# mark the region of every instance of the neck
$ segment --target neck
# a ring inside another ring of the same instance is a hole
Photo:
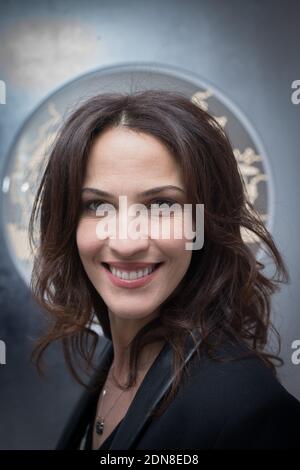
[[[109,311],[110,324],[114,354],[112,366],[114,377],[123,384],[126,381],[129,373],[129,355],[130,343],[141,327],[153,319],[157,315],[152,315],[142,319],[126,319],[117,317]],[[143,348],[140,354],[138,364],[138,373],[145,373],[150,367],[166,342],[163,340],[159,340],[154,343],[146,344]]]

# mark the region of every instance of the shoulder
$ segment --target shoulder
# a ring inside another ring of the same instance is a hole
[[[287,392],[273,372],[262,360],[259,356],[251,351],[244,343],[233,340],[225,339],[217,348],[215,352],[215,358],[211,358],[206,354],[199,358],[194,354],[190,362],[190,372],[192,379],[191,383],[197,387],[203,384],[205,378],[206,389],[211,386],[211,392],[215,391],[221,397],[225,400],[229,400],[232,396],[232,392],[235,391],[235,396],[245,399],[252,397],[251,401],[256,400],[263,400],[276,396],[284,398],[288,398],[292,396]]]
[[[217,447],[268,447],[294,447],[300,422],[300,402],[287,391],[273,373],[257,355],[245,356],[248,349],[243,343],[226,341],[217,349],[218,361],[207,357],[200,359],[194,356],[191,362],[189,379],[184,378],[184,386],[182,390],[182,398],[185,406],[189,411],[190,416],[194,416],[197,421],[209,417],[210,423],[214,423],[214,427],[217,432],[215,443]]]

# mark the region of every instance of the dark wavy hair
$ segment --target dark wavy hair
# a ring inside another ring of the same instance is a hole
[[[130,345],[130,373],[125,389],[135,383],[140,351],[145,345],[162,339],[172,346],[174,379],[170,391],[157,414],[165,408],[176,394],[184,369],[184,351],[186,339],[198,329],[202,338],[196,354],[207,353],[214,359],[217,346],[225,337],[244,342],[249,353],[258,356],[276,373],[276,362],[283,363],[278,355],[265,352],[270,329],[275,333],[280,348],[280,336],[271,322],[271,296],[279,287],[279,283],[289,282],[289,275],[283,259],[261,217],[248,199],[246,188],[228,137],[215,119],[182,93],[160,90],[149,90],[130,94],[118,93],[104,93],[90,98],[68,116],[53,145],[36,195],[29,223],[30,246],[35,253],[30,287],[34,298],[49,315],[50,321],[48,332],[36,343],[32,357],[41,373],[41,355],[54,340],[62,340],[65,359],[72,373],[81,384],[85,385],[78,373],[78,364],[83,361],[86,372],[92,368],[99,336],[90,328],[95,314],[107,338],[112,339],[107,307],[87,276],[80,259],[76,242],[76,230],[80,214],[81,190],[91,147],[96,137],[108,128],[121,126],[154,136],[167,147],[180,167],[189,203],[204,203],[204,247],[193,251],[189,268],[174,292],[161,304],[158,316],[139,330]],[[269,278],[263,273],[264,265],[241,236],[242,228],[254,234],[275,265],[275,274]],[[36,251],[34,232],[37,227],[38,248]]]

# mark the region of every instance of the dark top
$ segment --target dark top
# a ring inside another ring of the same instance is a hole
[[[193,362],[190,374],[181,381],[180,389],[163,414],[155,419],[149,418],[149,412],[156,408],[168,389],[173,378],[172,369],[172,352],[169,344],[162,350],[146,375],[118,429],[110,435],[99,449],[121,450],[216,449],[286,449],[299,448],[300,402],[285,389],[261,360],[253,354],[248,357],[241,357],[249,348],[237,341],[225,341],[218,348],[219,361],[213,360],[207,355],[198,359],[196,354],[190,359],[195,349],[191,339],[185,357]],[[98,399],[99,389],[96,396],[87,391],[82,396],[67,424],[56,449],[78,449],[83,434],[91,420],[94,407],[93,401]],[[102,355],[99,362],[101,370],[111,363],[113,350],[108,339],[104,344]],[[235,357],[234,362],[227,357]]]
[[[89,423],[86,432],[86,437],[84,445],[84,450],[93,450],[93,430],[96,418],[96,417],[98,401],[97,399],[91,409]],[[101,445],[97,450],[104,450],[109,449],[111,443],[118,429],[124,418],[117,424],[117,425]]]
[[[92,445],[93,429],[95,421],[96,413],[96,408],[98,407],[93,407],[92,410],[92,414],[88,426],[84,448],[84,450],[92,450]],[[110,445],[123,419],[122,419],[101,445],[97,450],[105,450],[110,448]],[[97,401],[96,404],[97,406]]]

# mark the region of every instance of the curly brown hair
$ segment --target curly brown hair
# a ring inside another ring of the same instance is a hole
[[[46,348],[55,340],[62,340],[65,359],[72,373],[81,384],[85,385],[77,371],[81,359],[87,372],[91,368],[99,336],[91,328],[92,318],[96,316],[107,338],[112,339],[107,307],[87,276],[80,259],[76,242],[76,230],[80,213],[80,194],[91,147],[96,137],[106,129],[121,126],[154,136],[167,147],[179,164],[189,201],[193,204],[204,203],[204,245],[201,250],[194,250],[189,267],[184,277],[173,293],[160,306],[160,315],[140,329],[130,345],[130,375],[125,389],[135,383],[140,351],[146,344],[163,339],[172,346],[174,379],[170,392],[157,413],[165,409],[177,392],[183,370],[185,340],[198,329],[202,338],[197,353],[207,353],[214,359],[214,352],[224,336],[245,343],[250,354],[258,356],[276,373],[276,361],[283,363],[277,354],[266,353],[265,348],[270,330],[274,331],[280,347],[280,337],[271,322],[271,295],[279,288],[278,284],[289,280],[289,275],[283,259],[261,217],[250,202],[229,138],[214,118],[181,93],[161,90],[149,90],[131,94],[117,93],[104,93],[90,98],[69,116],[59,132],[51,150],[35,199],[29,223],[29,237],[34,260],[30,287],[34,298],[49,315],[50,322],[47,334],[38,340],[32,354],[39,371],[42,371],[41,358]],[[262,272],[265,267],[241,236],[242,227],[256,235],[275,265],[275,274],[269,278]],[[37,251],[34,233],[36,227],[38,236]]]

